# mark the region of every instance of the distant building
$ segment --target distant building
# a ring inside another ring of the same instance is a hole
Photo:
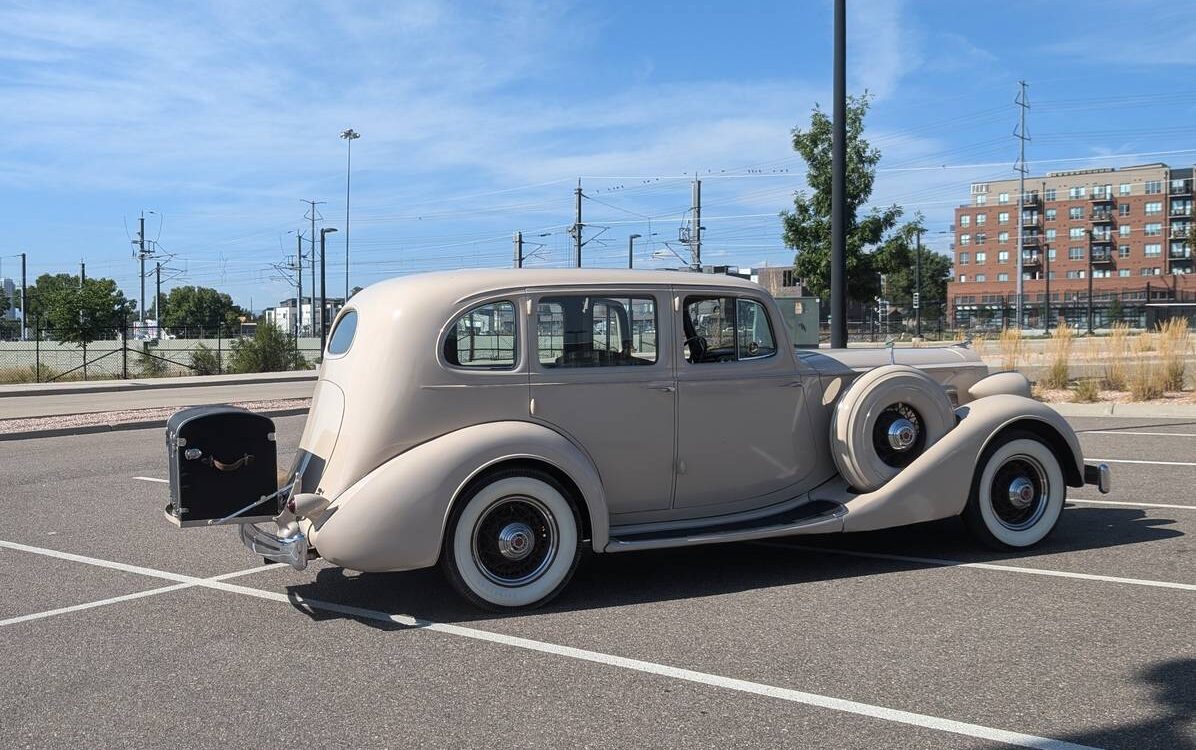
[[[319,309],[319,298],[304,297],[301,304],[294,298],[282,300],[277,307],[267,307],[263,312],[265,322],[270,323],[289,333],[294,332],[297,317],[301,336],[309,336],[318,335],[318,328],[313,327],[313,310]],[[345,303],[343,298],[327,297],[324,319],[326,326],[330,324]]]
[[[19,293],[19,287],[12,279],[6,278],[0,278],[0,296],[9,303],[5,305],[0,304],[0,307],[6,308],[0,313],[0,319],[14,322],[20,319],[20,315],[16,308],[20,304]]]
[[[779,266],[765,266],[752,269],[751,279],[765,288],[775,297],[800,297],[809,296],[809,292],[805,288],[793,267]]]
[[[1091,280],[1095,328],[1105,328],[1117,317],[1139,327],[1151,325],[1156,311],[1178,303],[1196,301],[1196,276],[1192,276],[1193,169],[1157,163],[1115,169],[1107,168],[1054,172],[1026,179],[1022,211],[1023,304],[1026,326],[1036,328],[1066,318],[1072,326],[1087,327],[1088,288]],[[955,209],[954,278],[948,285],[948,307],[957,325],[1003,325],[1017,311],[1018,179],[972,183],[970,202]]]

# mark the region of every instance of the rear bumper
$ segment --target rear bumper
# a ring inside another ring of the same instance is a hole
[[[1106,463],[1101,463],[1096,465],[1088,464],[1084,464],[1084,484],[1096,484],[1101,494],[1108,494],[1111,488],[1111,472],[1109,467]]]
[[[297,570],[302,570],[306,567],[311,551],[306,536],[297,530],[291,535],[283,537],[267,531],[254,524],[240,524],[240,535],[244,545],[256,554],[273,561],[287,563]]]

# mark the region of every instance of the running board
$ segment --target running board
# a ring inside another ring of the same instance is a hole
[[[847,509],[842,505],[828,501],[814,501],[780,514],[751,521],[687,529],[676,529],[658,532],[643,532],[619,536],[617,529],[612,529],[611,537],[603,551],[615,552],[678,547],[706,544],[733,542],[792,535],[841,532]]]

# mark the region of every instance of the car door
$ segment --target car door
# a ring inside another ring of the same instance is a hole
[[[613,514],[669,509],[672,499],[676,392],[671,355],[673,348],[669,291],[590,290],[532,293],[531,336],[531,415],[572,438],[593,459],[604,485],[608,510]]]
[[[685,353],[678,359],[677,466],[674,508],[700,508],[712,514],[781,501],[813,469],[814,457],[808,447],[808,415],[804,408],[803,381],[795,359],[788,347],[787,339],[763,298],[720,290],[705,291],[677,289],[678,327]]]

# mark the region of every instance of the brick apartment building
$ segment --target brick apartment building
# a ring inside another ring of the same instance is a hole
[[[1095,327],[1104,328],[1117,316],[1135,326],[1150,325],[1156,311],[1178,302],[1196,302],[1196,276],[1192,276],[1193,169],[1157,163],[1129,167],[1056,172],[1026,179],[1023,206],[1023,302],[1026,327],[1035,328],[1064,319],[1074,326],[1087,328],[1088,289],[1091,280]],[[1016,317],[1018,179],[971,184],[971,202],[954,210],[954,278],[948,285],[948,308],[957,325],[1003,325]]]

